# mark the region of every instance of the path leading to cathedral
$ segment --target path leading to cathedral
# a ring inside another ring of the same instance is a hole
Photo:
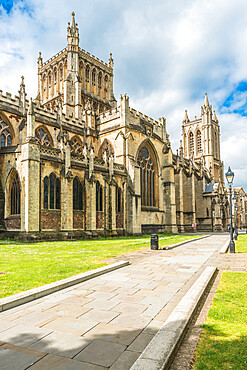
[[[134,363],[182,298],[205,269],[206,266],[226,267],[230,259],[229,255],[219,255],[219,251],[230,236],[225,234],[216,234],[205,239],[197,240],[170,250],[136,252],[126,255],[131,265],[95,278],[47,296],[1,313],[0,318],[0,370],[43,369],[88,369],[93,370],[108,369],[127,370]],[[115,257],[114,262],[122,259]]]

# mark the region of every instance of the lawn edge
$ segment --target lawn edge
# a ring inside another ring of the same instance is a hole
[[[194,238],[179,242],[163,248],[158,250],[169,250],[180,246],[187,243],[199,240],[210,237],[212,235],[206,235],[196,238]]]
[[[4,311],[31,301],[42,297],[63,289],[67,288],[71,286],[82,282],[98,276],[115,270],[125,266],[129,265],[129,261],[121,261],[89,271],[80,274],[45,285],[23,292],[0,299],[0,312]]]

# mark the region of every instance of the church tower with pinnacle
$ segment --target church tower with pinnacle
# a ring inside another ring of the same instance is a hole
[[[201,117],[197,119],[196,115],[194,120],[190,120],[186,109],[185,116],[182,125],[182,138],[185,158],[191,159],[198,163],[201,162],[208,170],[214,182],[223,182],[223,164],[220,158],[220,126],[215,111],[212,112],[212,107],[209,103],[208,97],[206,92],[203,106],[201,108]]]
[[[35,100],[39,105],[52,111],[56,111],[60,100],[61,100],[63,108],[63,112],[68,118],[77,119],[84,121],[90,116],[90,123],[94,116],[107,111],[113,107],[116,107],[116,101],[113,91],[113,60],[111,52],[108,64],[104,62],[90,53],[79,47],[79,32],[77,23],[75,21],[75,14],[73,11],[71,23],[68,21],[67,34],[67,46],[45,62],[43,60],[40,51],[38,59],[38,93]]]

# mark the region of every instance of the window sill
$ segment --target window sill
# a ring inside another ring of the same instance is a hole
[[[160,208],[156,207],[142,206],[141,209],[141,211],[156,212],[160,210],[158,209]]]

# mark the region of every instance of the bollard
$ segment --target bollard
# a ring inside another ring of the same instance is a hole
[[[159,248],[159,244],[158,235],[156,234],[152,234],[151,237],[151,249],[154,250],[158,250]]]

